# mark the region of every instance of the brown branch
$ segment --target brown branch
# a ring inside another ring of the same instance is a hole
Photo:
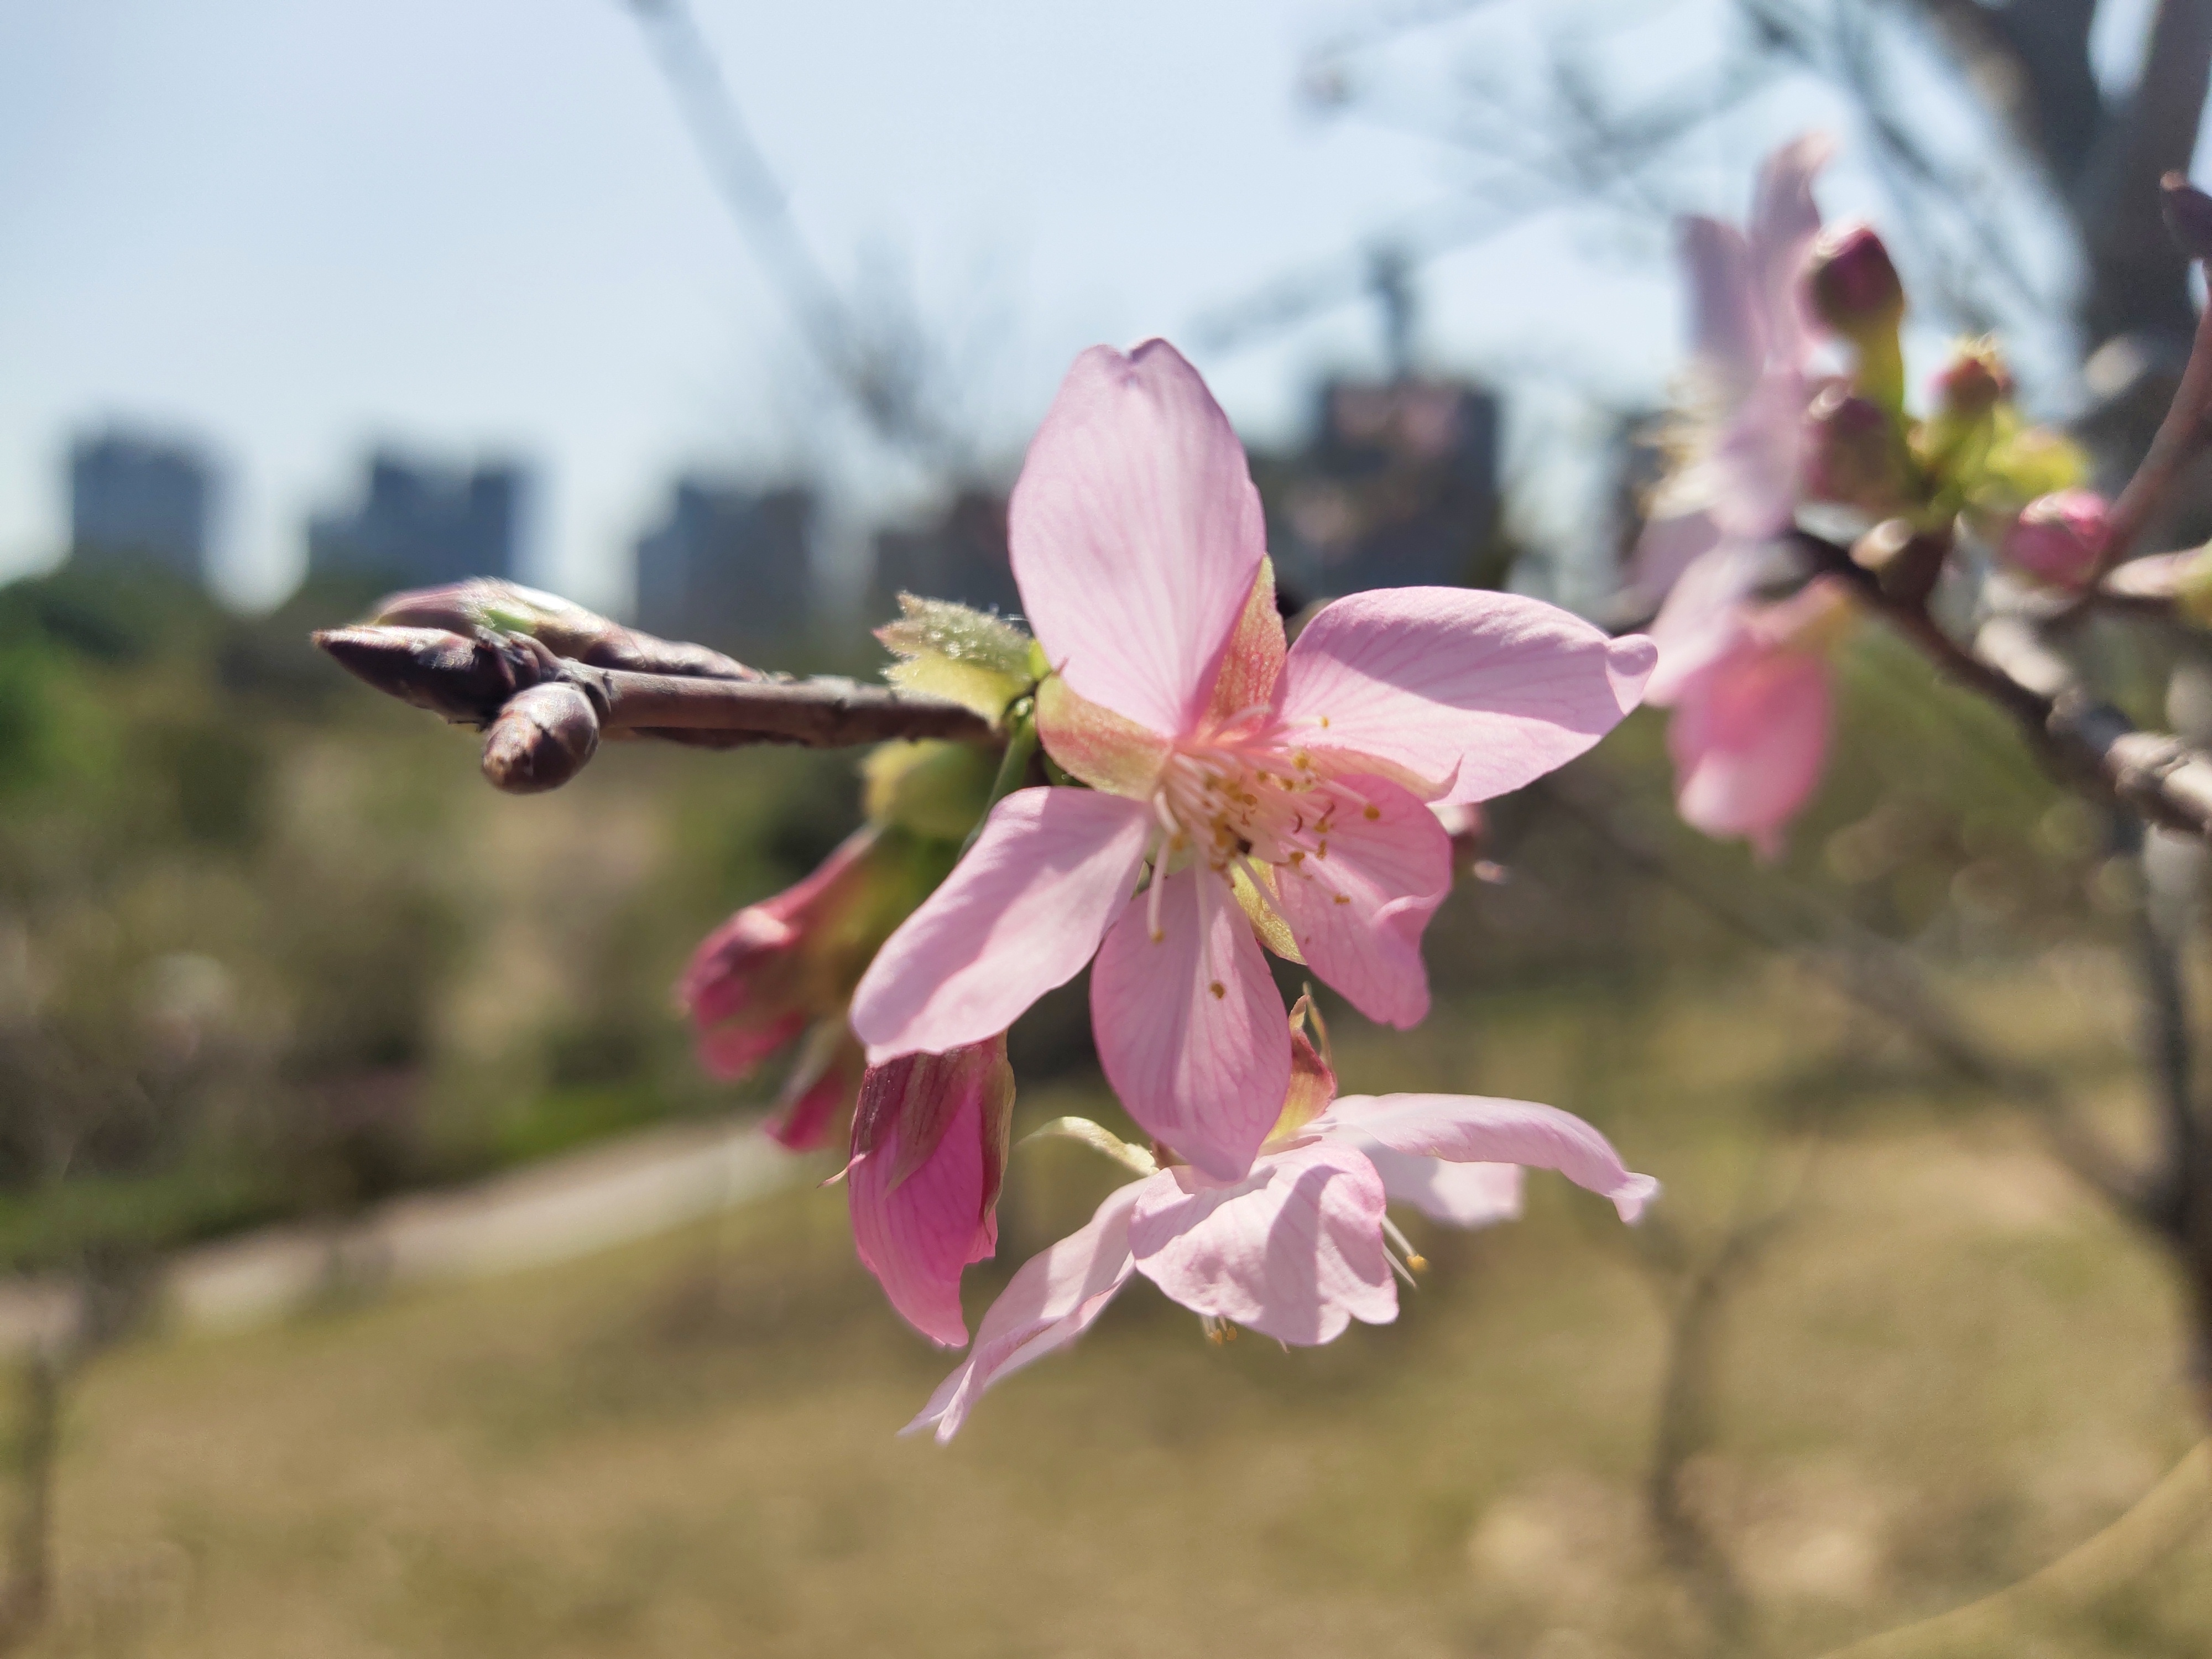
[[[2089,696],[2068,663],[2045,643],[2035,623],[2017,617],[2000,617],[1981,629],[1972,648],[1953,639],[1927,613],[1918,598],[1887,590],[1878,574],[1855,562],[1849,549],[1801,531],[1793,538],[1812,558],[1819,572],[1847,580],[1867,605],[1919,648],[1945,677],[1986,698],[2012,715],[2055,770],[2163,825],[2212,840],[2212,758],[2172,735],[2139,731],[2121,711]]]
[[[350,672],[377,689],[459,724],[488,731],[483,769],[495,786],[517,793],[547,789],[568,781],[590,758],[602,733],[718,748],[769,744],[839,748],[891,739],[931,738],[981,743],[993,739],[991,722],[963,704],[839,678],[732,678],[599,666],[558,654],[539,637],[478,628],[469,636],[447,629],[371,624],[317,631],[314,642]]]
[[[2212,305],[2199,314],[2191,353],[2179,385],[2147,453],[2113,506],[2098,568],[2100,576],[2125,558],[2169,501],[2180,477],[2184,465],[2203,442],[2208,415],[2212,415]],[[2191,188],[2179,174],[2168,174],[2164,187],[2168,197]]]

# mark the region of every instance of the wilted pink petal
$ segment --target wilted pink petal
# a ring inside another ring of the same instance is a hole
[[[1385,763],[1437,800],[1480,801],[1516,789],[1587,750],[1635,706],[1657,653],[1641,635],[1614,639],[1564,610],[1520,596],[1460,588],[1402,588],[1356,593],[1325,607],[1302,631],[1285,661],[1283,718],[1300,744],[1340,758],[1339,770],[1360,771],[1364,757]]]
[[[1326,853],[1277,869],[1275,902],[1304,960],[1368,1018],[1402,1029],[1416,1024],[1429,1011],[1429,989],[1419,947],[1422,931],[1450,887],[1451,839],[1430,809],[1407,791],[1381,778],[1360,777],[1325,785],[1312,796],[1330,827],[1321,842]]]
[[[1011,793],[994,809],[979,839],[945,883],[885,943],[854,994],[851,1023],[875,1062],[914,1051],[940,1052],[1004,1031],[1036,998],[1079,973],[1134,884],[1152,820],[1143,803],[1073,788],[1030,788]]]
[[[764,1133],[793,1152],[811,1151],[827,1144],[840,1109],[853,1101],[865,1069],[865,1056],[842,1020],[826,1030],[820,1026],[812,1033],[780,1090],[775,1113],[763,1124]]]
[[[1831,718],[1830,673],[1825,659],[1805,651],[1770,647],[1747,638],[1710,666],[1679,696],[1668,732],[1668,745],[1677,770],[1677,807],[1686,823],[1711,836],[1745,838],[1765,857],[1779,855],[1783,830],[1810,799],[1824,769]]]
[[[1624,1220],[1634,1222],[1658,1189],[1653,1178],[1629,1172],[1608,1141],[1593,1127],[1568,1113],[1541,1104],[1496,1098],[1424,1094],[1397,1094],[1377,1097],[1341,1097],[1307,1133],[1360,1145],[1370,1142],[1389,1151],[1462,1163],[1504,1163],[1557,1170],[1577,1184],[1612,1200]]]
[[[1109,1194],[1088,1224],[1026,1261],[981,1320],[973,1349],[965,1361],[942,1382],[921,1412],[902,1432],[909,1434],[933,1426],[938,1443],[946,1443],[961,1428],[982,1393],[996,1382],[1073,1341],[1091,1326],[1128,1279],[1134,1267],[1128,1244],[1129,1215],[1145,1182],[1125,1185]]]
[[[1200,1314],[1226,1319],[1287,1343],[1310,1345],[1333,1340],[1354,1317],[1370,1323],[1389,1322],[1397,1316],[1397,1297],[1380,1229],[1387,1199],[1382,1180],[1369,1160],[1351,1146],[1321,1141],[1264,1158],[1241,1180],[1224,1183],[1183,1165],[1139,1184],[1128,1227],[1136,1267],[1174,1300]]]
[[[1395,1152],[1357,1135],[1346,1137],[1369,1158],[1383,1182],[1389,1201],[1413,1206],[1435,1219],[1456,1227],[1473,1229],[1519,1218],[1522,1211],[1523,1170],[1513,1164],[1460,1163]]]
[[[1001,1042],[975,1045],[951,1055],[908,1055],[868,1071],[855,1115],[854,1154],[845,1177],[856,1250],[897,1310],[925,1334],[948,1347],[968,1340],[958,1293],[963,1267],[993,1255],[996,1238],[995,1207],[1012,1085]]]
[[[1166,876],[1158,896],[1158,937],[1151,930],[1153,894],[1132,898],[1106,937],[1093,969],[1091,989],[1095,1036],[1107,1079],[1138,1124],[1199,1166],[1228,1178],[1243,1174],[1278,1116],[1290,1080],[1291,1053],[1285,1011],[1249,923],[1223,881],[1202,868]]]
[[[1152,339],[1129,355],[1096,347],[1077,359],[1032,445],[1009,504],[1012,562],[1026,614],[1050,663],[1080,695],[1164,734],[1184,733],[1196,724],[1266,550],[1261,511],[1240,441],[1196,371],[1166,342]]]

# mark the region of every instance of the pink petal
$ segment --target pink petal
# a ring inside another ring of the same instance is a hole
[[[1028,618],[1049,661],[1080,695],[1167,736],[1189,732],[1205,706],[1232,630],[1244,609],[1266,548],[1261,512],[1241,443],[1196,371],[1165,341],[1150,340],[1128,355],[1101,346],[1078,358],[1031,446],[1009,505],[1012,562]]]
[[[903,1181],[896,1178],[903,1147],[900,1123],[889,1124],[872,1148],[854,1158],[846,1177],[855,1248],[860,1260],[878,1279],[896,1310],[925,1335],[946,1346],[959,1346],[968,1340],[958,1289],[964,1265],[989,1257],[996,1247],[996,1214],[987,1200],[994,1174],[988,1167],[981,1101],[971,1091],[962,1099],[936,1148]]]
[[[853,998],[852,1024],[874,1062],[915,1051],[941,1052],[1001,1033],[1041,994],[1073,977],[1083,967],[1134,884],[1152,821],[1142,803],[1074,788],[1030,788],[1010,794],[994,809],[978,841],[945,882],[887,941],[864,975]]]
[[[1346,757],[1340,771],[1365,769],[1349,757],[1366,757],[1440,801],[1479,801],[1516,789],[1588,750],[1634,706],[1657,653],[1640,635],[1611,640],[1598,628],[1556,607],[1516,595],[1452,588],[1401,588],[1356,593],[1327,606],[1304,629],[1286,659],[1284,716],[1295,740],[1316,751]]]
[[[1632,559],[1632,580],[1637,593],[1655,606],[1663,601],[1698,559],[1717,544],[1721,534],[1710,512],[1702,507],[1691,511],[1654,516],[1646,521]],[[1651,692],[1647,684],[1644,699],[1650,701]]]
[[[1708,672],[1714,663],[1740,647],[1745,635],[1747,603],[1759,579],[1761,550],[1753,543],[1729,539],[1693,562],[1681,574],[1652,624],[1650,635],[1658,651],[1658,662],[1644,689],[1644,701],[1656,706],[1672,706],[1688,684]]]
[[[1505,1099],[1426,1094],[1395,1094],[1379,1097],[1343,1097],[1307,1131],[1328,1139],[1376,1145],[1390,1151],[1459,1163],[1503,1163],[1559,1170],[1576,1183],[1612,1199],[1624,1220],[1633,1222],[1658,1190],[1656,1180],[1628,1171],[1604,1136],[1583,1120],[1549,1106]]]
[[[1285,1010],[1249,924],[1227,883],[1207,869],[1194,868],[1165,877],[1160,896],[1158,939],[1148,931],[1149,893],[1131,899],[1103,942],[1091,975],[1091,1002],[1097,1048],[1109,1082],[1139,1125],[1197,1165],[1231,1180],[1243,1175],[1279,1114],[1291,1079],[1291,1049]]]
[[[1691,348],[1698,367],[1710,383],[1699,389],[1730,405],[1747,393],[1764,369],[1767,343],[1765,319],[1753,280],[1749,252],[1743,236],[1734,226],[1708,217],[1691,216],[1680,222],[1678,246],[1688,283],[1691,313]]]
[[[1680,694],[1668,731],[1668,745],[1676,766],[1677,807],[1686,823],[1715,837],[1744,837],[1769,859],[1780,854],[1782,832],[1809,801],[1824,769],[1831,715],[1829,671],[1822,658],[1806,653],[1747,644],[1722,658]]]
[[[1136,1267],[1172,1299],[1198,1313],[1224,1318],[1287,1343],[1311,1346],[1334,1340],[1354,1317],[1370,1323],[1390,1322],[1397,1314],[1397,1296],[1382,1239],[1384,1187],[1372,1164],[1353,1147],[1322,1141],[1265,1157],[1240,1181],[1223,1183],[1182,1165],[1139,1184],[1128,1232]]]
[[[1205,723],[1211,729],[1273,703],[1287,651],[1285,631],[1277,605],[1272,561],[1264,559],[1223,658],[1207,708]]]
[[[1419,947],[1422,931],[1449,891],[1451,879],[1451,838],[1430,809],[1408,792],[1382,778],[1363,777],[1322,785],[1310,798],[1332,826],[1320,842],[1327,854],[1276,869],[1275,900],[1304,961],[1369,1018],[1402,1029],[1416,1024],[1429,1012],[1429,990]]]
[[[1523,1170],[1516,1164],[1499,1163],[1456,1163],[1392,1151],[1357,1135],[1346,1137],[1368,1157],[1382,1179],[1390,1202],[1411,1205],[1436,1220],[1469,1230],[1519,1218],[1522,1211]]]
[[[1763,540],[1781,534],[1793,523],[1804,444],[1808,392],[1802,377],[1794,369],[1771,369],[1758,381],[1726,424],[1707,464],[1711,477],[1711,515],[1723,537]]]
[[[1769,353],[1778,364],[1800,368],[1812,345],[1800,278],[1822,222],[1812,193],[1813,181],[1833,153],[1833,142],[1825,134],[1812,132],[1776,149],[1764,163],[1757,183],[1747,237],[1750,273],[1767,320]]]
[[[1087,1224],[1026,1261],[981,1320],[973,1349],[964,1362],[940,1383],[921,1413],[901,1432],[910,1434],[933,1425],[938,1443],[947,1443],[962,1427],[982,1393],[1002,1378],[1073,1341],[1091,1325],[1127,1281],[1133,1267],[1128,1243],[1129,1215],[1142,1182],[1133,1182],[1109,1194]]]

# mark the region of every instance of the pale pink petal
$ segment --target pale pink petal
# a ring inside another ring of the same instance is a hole
[[[1698,389],[1704,395],[1729,407],[1747,392],[1764,368],[1767,343],[1764,317],[1754,285],[1745,237],[1735,227],[1709,217],[1691,216],[1679,222],[1679,247],[1688,283],[1691,314],[1691,347],[1696,370],[1707,382]]]
[[[1429,807],[1404,789],[1383,779],[1364,776],[1323,784],[1309,796],[1329,828],[1319,838],[1320,853],[1275,870],[1274,899],[1303,959],[1368,1018],[1404,1030],[1416,1024],[1429,1012],[1429,991],[1419,946],[1422,931],[1449,891],[1451,879],[1451,838]]]
[[[1129,1216],[1141,1181],[1118,1188],[1108,1196],[1086,1225],[1026,1261],[981,1320],[969,1356],[936,1389],[921,1413],[901,1431],[909,1434],[933,1426],[938,1443],[947,1443],[962,1427],[983,1391],[1010,1374],[1072,1342],[1091,1325],[1130,1277],[1133,1266],[1128,1243]]]
[[[855,990],[851,1022],[875,1063],[911,1051],[941,1052],[1001,1033],[1039,996],[1079,973],[1134,884],[1152,822],[1142,803],[1075,788],[1033,788],[1015,792],[994,807],[979,839],[946,880],[884,944]]]
[[[1411,1205],[1437,1221],[1469,1230],[1519,1218],[1522,1210],[1522,1170],[1517,1164],[1498,1163],[1458,1163],[1396,1152],[1356,1134],[1346,1137],[1370,1159],[1382,1180],[1390,1202]]]
[[[1692,510],[1663,514],[1656,514],[1646,521],[1632,559],[1631,579],[1637,593],[1653,606],[1661,604],[1698,558],[1717,544],[1721,535],[1710,511],[1702,506]],[[1651,693],[1647,684],[1646,701]]]
[[[1708,672],[1713,664],[1742,645],[1747,624],[1747,605],[1759,581],[1762,555],[1757,544],[1738,540],[1724,541],[1691,564],[1677,581],[1651,626],[1650,636],[1659,652],[1657,664],[1644,689],[1644,701],[1658,707],[1673,706],[1686,687]]]
[[[1771,371],[1756,384],[1725,425],[1706,464],[1711,493],[1711,512],[1723,537],[1765,541],[1787,531],[1793,522],[1806,433],[1805,412],[1810,397],[1802,375],[1792,369]]]
[[[1588,750],[1634,707],[1657,653],[1641,635],[1614,639],[1565,611],[1522,596],[1457,588],[1400,588],[1358,592],[1326,606],[1303,630],[1286,659],[1283,714],[1294,743],[1343,758],[1338,770],[1361,770],[1352,757],[1370,757],[1443,802],[1480,801],[1516,789]]]
[[[1095,347],[1076,360],[1031,447],[1010,501],[1009,532],[1012,566],[1027,617],[1051,665],[1084,696],[1169,737],[1189,732],[1205,707],[1231,632],[1244,609],[1266,548],[1261,511],[1240,441],[1196,371],[1165,341],[1150,340],[1129,355]]]
[[[1769,859],[1779,854],[1783,830],[1810,799],[1824,769],[1831,718],[1830,673],[1825,659],[1808,653],[1747,644],[1718,660],[1680,693],[1668,726],[1668,745],[1676,767],[1677,807],[1685,821],[1710,836],[1745,838]]]
[[[992,1255],[996,1244],[995,1212],[986,1203],[990,1181],[980,1101],[972,1091],[964,1097],[936,1148],[906,1179],[893,1184],[901,1154],[900,1124],[890,1125],[872,1149],[854,1158],[845,1174],[854,1243],[860,1261],[877,1277],[896,1310],[925,1335],[946,1346],[959,1346],[968,1340],[958,1291],[963,1267]]]
[[[1183,1165],[1140,1184],[1130,1222],[1129,1241],[1137,1267],[1173,1300],[1200,1313],[1226,1319],[1287,1343],[1310,1345],[1333,1340],[1354,1317],[1370,1323],[1390,1322],[1397,1314],[1397,1297],[1381,1232],[1386,1197],[1382,1179],[1369,1159],[1350,1146],[1322,1141],[1264,1157],[1241,1182],[1222,1182]]]
[[[1102,1068],[1127,1110],[1146,1131],[1199,1166],[1227,1179],[1243,1176],[1277,1119],[1291,1080],[1291,1049],[1285,1010],[1252,928],[1227,882],[1200,866],[1166,877],[1158,899],[1159,938],[1149,932],[1150,893],[1131,898],[1099,951],[1091,982],[1094,1029]]]
[[[1820,228],[1820,215],[1812,195],[1812,183],[1833,153],[1833,142],[1826,134],[1807,134],[1773,150],[1762,167],[1756,186],[1747,238],[1750,273],[1765,316],[1770,356],[1780,365],[1801,368],[1812,344],[1800,279],[1808,254]]]
[[[1377,1097],[1341,1097],[1322,1117],[1309,1126],[1306,1133],[1456,1163],[1504,1163],[1557,1170],[1577,1184],[1612,1200],[1625,1221],[1635,1221],[1658,1189],[1656,1180],[1628,1171],[1604,1135],[1579,1118],[1547,1105],[1504,1099],[1429,1094],[1397,1094]]]

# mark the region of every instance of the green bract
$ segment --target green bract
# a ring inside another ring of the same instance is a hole
[[[956,701],[998,722],[1012,702],[1028,690],[1036,678],[1031,661],[1033,641],[1024,629],[1000,617],[955,603],[901,593],[902,618],[877,629],[877,636],[900,660],[886,671],[886,678],[897,688]]]

